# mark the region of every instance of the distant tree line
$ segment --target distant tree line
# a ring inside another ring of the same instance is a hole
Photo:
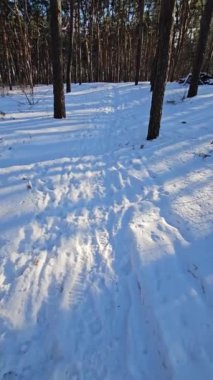
[[[144,81],[151,79],[155,61],[158,38],[158,26],[160,14],[160,0],[61,0],[62,34],[63,75],[64,81],[77,83],[99,81],[115,82],[126,81]],[[50,1],[44,0],[0,0],[0,84],[11,88],[14,84],[28,85],[32,86],[39,83],[50,84],[53,79],[52,72],[50,41]],[[173,26],[171,33],[171,47],[169,60],[168,79],[172,81],[191,71],[198,40],[200,20],[205,2],[204,0],[176,0],[174,5]],[[209,33],[202,70],[211,71],[213,63],[213,33]]]
[[[152,95],[147,140],[154,140],[159,134],[166,80],[172,81],[192,68],[191,82],[188,93],[188,97],[196,96],[197,92],[199,77],[201,69],[208,71],[212,67],[213,59],[213,39],[212,26],[213,0],[61,0],[1,0],[0,7],[0,81],[3,86],[7,85],[12,89],[13,84],[28,85],[32,88],[37,83],[53,83],[54,103],[54,118],[61,118],[66,117],[64,90],[64,83],[66,79],[66,90],[70,93],[72,80],[76,83],[105,81],[109,82],[134,81],[136,86],[140,80],[150,80]]]

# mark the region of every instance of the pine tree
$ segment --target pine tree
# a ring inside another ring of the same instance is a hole
[[[139,80],[140,66],[141,58],[141,54],[143,38],[143,23],[144,5],[144,0],[139,0],[138,3],[138,12],[139,16],[138,31],[138,37],[136,55],[136,66],[135,81],[135,85],[138,85]]]
[[[69,37],[68,44],[68,55],[67,60],[66,79],[66,92],[69,93],[71,92],[71,73],[72,65],[73,47],[73,20],[74,4],[74,0],[70,0],[69,3],[69,9],[70,13],[69,18],[69,34],[68,39]]]
[[[50,0],[50,15],[51,35],[52,55],[53,77],[53,82],[54,104],[54,118],[66,118],[65,107],[65,102],[63,80],[63,73],[62,50],[62,41],[61,18],[61,0]]]
[[[147,140],[151,140],[157,138],[159,135],[161,118],[162,114],[162,109],[165,89],[167,74],[168,67],[169,51],[170,39],[172,27],[173,19],[173,15],[175,0],[161,0],[160,14],[159,29],[159,38],[157,50],[158,52],[158,57],[156,65],[156,72],[154,80],[152,99],[149,124],[148,131]]]
[[[192,73],[191,81],[187,97],[193,97],[197,95],[199,79],[199,77],[203,61],[205,50],[207,44],[207,40],[210,27],[211,20],[213,11],[213,0],[206,0],[206,2],[201,20],[199,38],[195,57],[193,66]]]

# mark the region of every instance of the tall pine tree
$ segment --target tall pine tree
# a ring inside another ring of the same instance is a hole
[[[65,101],[63,81],[63,70],[62,47],[62,39],[61,16],[61,0],[50,0],[50,17],[51,35],[52,55],[53,77],[53,82],[54,104],[54,118],[66,118],[65,105]]]
[[[169,53],[170,39],[172,27],[173,19],[173,15],[175,0],[161,0],[160,14],[159,27],[159,37],[157,50],[158,52],[156,66],[156,71],[155,76],[153,80],[153,91],[152,98],[148,131],[147,140],[151,140],[157,138],[159,135],[164,95],[167,76]]]
[[[191,81],[187,97],[193,97],[197,95],[199,79],[199,77],[202,66],[205,50],[207,44],[207,40],[210,27],[211,20],[213,11],[213,0],[206,0],[206,2],[201,20],[199,38],[195,57],[193,65]]]

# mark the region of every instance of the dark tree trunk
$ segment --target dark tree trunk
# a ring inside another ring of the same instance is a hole
[[[155,51],[154,59],[153,60],[151,66],[151,71],[150,82],[151,88],[150,86],[150,91],[153,92],[154,88],[155,79],[157,74],[157,67],[158,59],[159,49],[159,45],[158,45]]]
[[[138,25],[138,36],[136,54],[136,66],[135,71],[136,69],[135,76],[135,85],[138,85],[139,80],[140,66],[141,58],[141,54],[143,38],[143,23],[144,5],[144,0],[139,0],[138,3],[139,22]]]
[[[89,81],[92,82],[93,80],[93,51],[94,33],[94,24],[93,26],[94,18],[94,1],[92,0],[91,5],[89,16],[89,47],[88,51],[89,55]]]
[[[174,28],[172,46],[171,62],[168,76],[170,81],[174,81],[175,79],[175,71],[178,64],[180,58],[180,54],[182,49],[188,28],[190,19],[190,5],[188,1],[189,0],[183,0],[180,4],[180,10],[178,6],[176,12],[176,14],[179,10],[178,19],[179,17],[179,23],[178,27]]]
[[[96,21],[97,39],[96,44],[96,76],[96,82],[99,82],[101,79],[100,75],[101,73],[101,54],[100,37],[99,19],[98,9],[95,11],[97,12]]]
[[[193,97],[197,95],[199,79],[200,72],[202,65],[206,46],[207,42],[207,39],[210,27],[211,20],[213,9],[213,0],[206,0],[206,2],[203,14],[201,20],[199,38],[196,53],[192,71],[192,76],[190,85],[187,97]]]
[[[82,58],[81,41],[81,26],[80,9],[80,0],[78,0],[77,17],[77,22],[78,40],[78,44],[77,48],[78,56],[78,80],[80,86],[82,83]]]
[[[51,31],[52,53],[53,79],[54,108],[54,118],[66,118],[65,107],[65,102],[63,80],[63,69],[62,54],[61,17],[61,0],[50,0],[50,21]]]
[[[73,1],[75,0],[70,0],[70,18],[69,33],[68,52],[67,64],[66,77],[66,92],[69,93],[71,92],[71,78],[72,64],[73,46]]]
[[[209,44],[209,48],[207,54],[206,60],[204,66],[205,64],[205,71],[209,72],[211,73],[213,69],[213,34],[212,36]]]
[[[168,65],[169,53],[170,38],[172,27],[173,19],[173,15],[175,0],[162,0],[161,3],[160,13],[159,30],[158,53],[158,57],[156,71],[156,75],[154,80],[154,84],[150,114],[150,117],[148,131],[147,140],[151,140],[156,138],[159,136],[161,116],[162,116],[162,108],[166,82]]]

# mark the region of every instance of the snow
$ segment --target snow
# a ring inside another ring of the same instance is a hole
[[[0,109],[0,359],[0,379],[9,380],[183,380],[212,380],[213,368],[213,231],[212,167],[213,145],[213,94],[211,86],[201,86],[197,97],[185,100],[186,88],[176,84],[167,84],[160,138],[154,141],[146,141],[151,96],[148,82],[138,86],[128,83],[115,84],[96,83],[92,84],[73,85],[73,93],[66,95],[67,120],[52,119],[52,87],[42,86],[35,88],[35,104],[31,106],[18,90],[1,98]]]

